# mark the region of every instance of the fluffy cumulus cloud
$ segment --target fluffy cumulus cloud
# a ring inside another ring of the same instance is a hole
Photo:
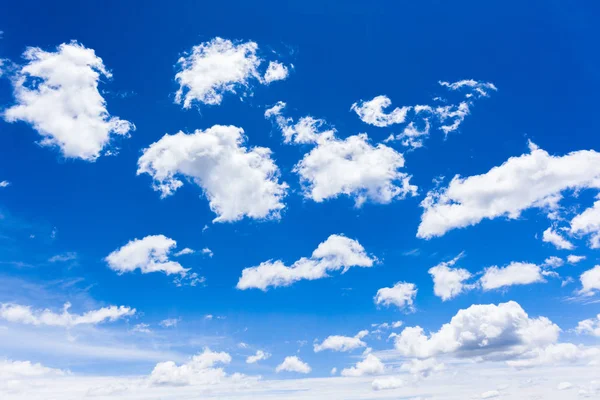
[[[295,262],[290,266],[286,266],[281,260],[263,262],[258,266],[244,269],[237,285],[237,289],[245,289],[256,288],[265,291],[270,287],[288,286],[300,280],[311,280],[320,279],[328,276],[328,272],[340,270],[344,273],[351,267],[372,267],[376,259],[368,255],[362,245],[357,241],[341,235],[331,235],[327,240],[321,243],[309,258],[303,257]]]
[[[590,296],[600,291],[600,264],[585,272],[580,275],[580,280],[582,287],[579,293],[583,295]]]
[[[23,55],[27,62],[18,70],[13,78],[14,92],[16,104],[4,111],[4,119],[9,122],[22,121],[30,124],[42,137],[40,145],[58,147],[65,157],[93,161],[98,158],[114,136],[125,136],[136,127],[131,123],[110,115],[106,107],[106,102],[98,90],[98,84],[101,77],[111,78],[111,74],[106,68],[101,58],[96,55],[93,49],[89,49],[76,42],[60,44],[54,52],[48,52],[36,47],[28,48]]]
[[[287,67],[283,64],[275,61],[270,61],[264,76],[264,83],[268,84],[274,81],[284,80],[288,77],[289,71]]]
[[[363,347],[366,347],[366,343],[360,339],[364,338],[369,333],[367,330],[363,330],[356,335],[352,337],[347,336],[335,335],[328,336],[322,343],[314,343],[314,351],[319,352],[325,350],[329,350],[343,352],[351,351],[352,350]]]
[[[493,266],[486,268],[483,275],[480,280],[481,286],[483,290],[491,290],[516,285],[525,285],[544,281],[541,268],[537,265],[529,263],[517,262],[513,262],[504,267]]]
[[[406,107],[396,108],[387,113],[383,110],[391,106],[391,101],[386,95],[380,95],[368,101],[360,101],[353,104],[351,108],[359,117],[365,123],[379,127],[385,127],[394,124],[403,123],[406,119],[407,114],[411,107]]]
[[[385,366],[381,360],[378,357],[371,353],[369,353],[364,356],[363,360],[357,362],[355,366],[341,370],[341,376],[352,377],[357,377],[369,375],[382,375],[385,371]]]
[[[543,233],[542,238],[543,242],[549,243],[553,245],[558,249],[563,250],[571,250],[575,248],[575,246],[558,232],[551,227],[548,227]]]
[[[451,299],[463,292],[472,288],[474,286],[464,283],[472,276],[470,272],[465,269],[453,267],[460,258],[462,254],[447,262],[443,262],[429,269],[428,273],[432,276],[434,284],[434,294],[439,297],[444,301]]]
[[[518,369],[531,368],[552,365],[579,364],[598,365],[600,362],[600,348],[596,347],[588,347],[581,345],[577,345],[570,343],[557,343],[546,346],[534,348],[523,354],[517,359],[508,360],[506,363],[510,366]]]
[[[400,134],[390,136],[386,141],[399,140],[405,146],[416,148],[422,147],[424,141],[429,135],[432,128],[440,130],[446,135],[451,132],[458,130],[464,120],[470,113],[475,99],[483,97],[489,97],[490,92],[498,90],[492,83],[477,81],[470,79],[451,83],[440,81],[439,84],[451,91],[456,91],[464,93],[464,99],[455,104],[435,105],[420,105],[397,107],[387,112],[391,106],[391,101],[386,95],[380,95],[368,101],[360,101],[353,104],[351,108],[364,123],[379,127],[385,127],[395,124],[407,123]],[[437,96],[434,101],[441,100]]]
[[[528,350],[555,343],[558,338],[560,328],[545,317],[530,318],[518,303],[512,301],[495,305],[473,305],[466,309],[459,310],[449,323],[444,324],[438,331],[427,335],[421,327],[408,327],[395,337],[395,347],[399,353],[406,357],[427,358],[442,354],[452,354],[459,357],[474,356],[484,357],[499,354],[505,354],[522,353]]]
[[[259,361],[268,359],[271,355],[270,353],[262,351],[263,350],[257,350],[255,354],[247,357],[246,362],[247,363],[249,364],[256,363]]]
[[[264,112],[265,118],[272,119],[282,133],[284,138],[284,143],[305,144],[312,144],[317,143],[322,140],[332,139],[335,134],[335,129],[325,129],[326,121],[322,119],[317,119],[310,116],[301,117],[296,123],[292,118],[283,116],[283,109],[287,106],[285,102],[280,101]]]
[[[150,235],[140,239],[135,239],[129,242],[125,245],[109,254],[105,259],[109,267],[120,274],[133,272],[139,269],[141,273],[163,272],[168,275],[176,274],[174,275],[186,276],[190,271],[177,262],[169,259],[170,254],[176,246],[176,241],[163,235]]]
[[[47,367],[39,363],[33,363],[29,361],[0,360],[0,380],[29,379],[43,377],[50,377],[63,376],[67,374],[67,371]]]
[[[589,248],[596,249],[600,248],[600,199],[594,203],[594,205],[573,218],[570,223],[570,230],[573,234],[580,235],[589,235]]]
[[[398,282],[392,287],[385,287],[378,290],[374,299],[375,304],[387,306],[393,305],[402,310],[410,311],[414,311],[414,302],[418,289],[414,283]]]
[[[591,335],[596,337],[600,337],[600,313],[594,318],[587,319],[579,322],[576,328],[576,332],[582,334],[586,334]]]
[[[277,373],[285,371],[288,372],[295,372],[305,374],[311,373],[311,367],[306,363],[296,356],[289,356],[285,357],[284,361],[275,368]]]
[[[294,171],[299,174],[305,197],[318,202],[344,195],[352,197],[357,208],[368,200],[377,203],[389,203],[393,200],[416,195],[417,188],[410,183],[411,176],[399,170],[404,166],[404,156],[393,149],[382,144],[372,145],[366,134],[358,134],[342,140],[333,137],[328,140],[319,141],[318,145],[305,155],[301,161],[295,166]]]
[[[262,147],[247,148],[243,146],[246,140],[243,129],[237,127],[216,125],[203,131],[197,130],[191,134],[179,133],[172,135],[167,134],[144,150],[143,154],[138,161],[138,174],[148,173],[154,180],[154,189],[161,192],[162,197],[166,197],[174,193],[183,183],[180,177],[185,178],[202,188],[211,209],[217,216],[214,222],[227,222],[236,221],[246,217],[258,219],[279,218],[284,205],[282,199],[286,195],[287,185],[279,182],[279,170],[271,157],[270,149]]]
[[[206,348],[203,352],[194,356],[186,364],[178,365],[172,361],[162,362],[157,364],[152,371],[148,379],[151,384],[156,385],[168,385],[179,386],[195,384],[218,384],[226,375],[225,370],[215,365],[222,365],[231,363],[231,357],[228,353],[222,352],[214,352]]]
[[[557,202],[562,191],[600,187],[600,153],[590,150],[575,151],[564,156],[553,156],[529,142],[530,153],[517,157],[512,157],[500,166],[493,168],[486,173],[465,178],[456,175],[447,187],[430,191],[421,204],[424,209],[418,230],[417,237],[430,238],[444,235],[448,230],[474,225],[485,219],[492,219],[500,217],[518,218],[523,210],[533,207],[544,207]]]
[[[427,359],[413,359],[409,361],[402,364],[400,368],[402,372],[403,371],[409,372],[409,373],[418,378],[424,378],[430,375],[435,372],[441,371],[445,369],[445,364],[439,362],[434,358],[429,358]]]
[[[567,256],[567,262],[571,264],[576,264],[586,259],[586,256],[576,255],[575,255],[572,254]]]
[[[274,81],[285,79],[288,73],[287,67],[277,62],[270,63],[265,74],[264,79],[259,71],[259,67],[264,60],[258,55],[258,45],[254,42],[236,42],[218,37],[193,47],[190,51],[178,60],[179,70],[174,78],[180,86],[176,94],[175,101],[187,109],[195,102],[211,105],[219,105],[222,101],[223,95],[228,93],[246,95],[251,89],[252,83],[257,82],[267,84]]]
[[[45,326],[64,327],[69,328],[80,325],[94,325],[109,321],[113,322],[119,319],[134,315],[137,311],[133,308],[122,306],[111,306],[89,311],[82,314],[73,314],[69,312],[72,304],[66,303],[63,308],[62,312],[58,313],[47,309],[39,310],[35,310],[30,307],[12,303],[2,303],[0,306],[0,319],[6,320],[7,322],[38,326]]]

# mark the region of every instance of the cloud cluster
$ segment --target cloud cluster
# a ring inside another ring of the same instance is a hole
[[[382,375],[385,371],[385,366],[381,360],[378,357],[371,353],[367,353],[361,361],[357,362],[355,366],[341,370],[341,376],[352,377],[357,377],[371,375]]]
[[[179,69],[174,78],[180,86],[176,93],[175,102],[182,105],[185,109],[189,109],[195,101],[209,105],[219,105],[222,101],[224,95],[228,93],[246,95],[251,90],[251,86],[254,81],[265,84],[284,79],[288,76],[288,68],[279,62],[270,62],[263,78],[258,68],[264,60],[258,54],[258,45],[254,42],[237,42],[217,37],[193,47],[189,52],[179,59],[177,64]]]
[[[414,301],[416,297],[418,289],[417,289],[415,284],[404,282],[398,282],[392,287],[385,287],[378,290],[374,299],[375,304],[387,306],[394,305],[398,307],[399,309],[411,312],[415,310],[414,305]]]
[[[344,336],[340,335],[333,335],[329,336],[320,343],[314,343],[314,351],[319,352],[325,350],[329,350],[341,352],[345,352],[353,350],[362,347],[366,347],[366,343],[360,339],[362,339],[369,334],[368,330],[363,330],[353,337]]]
[[[277,373],[285,371],[288,372],[295,372],[305,374],[311,373],[311,367],[306,363],[296,356],[289,356],[285,357],[284,361],[275,368]]]
[[[17,323],[38,326],[47,326],[71,328],[80,325],[93,325],[102,323],[108,321],[112,322],[125,317],[132,316],[137,312],[133,308],[122,306],[111,306],[89,311],[82,314],[73,314],[68,311],[71,307],[71,303],[65,303],[62,313],[57,313],[48,309],[38,310],[33,310],[30,306],[26,306],[10,303],[2,303],[0,306],[0,318],[12,323]]]
[[[255,363],[259,361],[268,359],[271,355],[270,353],[262,351],[263,350],[257,350],[255,354],[246,358],[246,363],[250,364]]]
[[[270,287],[288,286],[300,280],[311,280],[320,279],[328,276],[328,272],[340,270],[344,273],[351,267],[371,267],[377,259],[369,256],[359,242],[341,235],[331,235],[314,250],[310,258],[303,257],[295,262],[289,267],[279,260],[274,261],[270,260],[262,263],[258,266],[244,269],[236,287],[241,290],[255,288],[265,291]]]
[[[537,265],[531,263],[513,262],[505,267],[492,266],[485,269],[484,273],[480,280],[481,286],[483,290],[491,290],[514,285],[525,285],[537,282],[544,282],[541,268]]]
[[[172,361],[162,362],[157,364],[152,371],[148,379],[151,384],[156,385],[171,385],[176,386],[196,384],[208,385],[219,383],[226,375],[225,371],[221,368],[214,367],[220,364],[229,364],[231,361],[231,357],[228,353],[222,352],[214,352],[207,348],[201,353],[194,356],[186,364],[178,365]]]
[[[203,131],[198,129],[192,134],[179,133],[172,135],[167,134],[144,150],[143,154],[138,161],[138,174],[149,174],[154,180],[154,189],[161,192],[162,198],[171,195],[184,184],[179,177],[185,178],[202,188],[211,209],[217,215],[214,222],[228,222],[237,221],[245,217],[257,219],[279,218],[281,212],[285,207],[282,201],[287,191],[287,184],[279,182],[279,169],[271,157],[271,150],[263,147],[244,148],[245,137],[243,129],[232,126],[216,125]]]
[[[101,58],[96,55],[93,49],[89,49],[76,42],[59,44],[55,52],[48,52],[36,47],[29,47],[23,55],[27,63],[19,68],[12,80],[16,104],[4,111],[4,119],[9,122],[22,121],[29,123],[42,137],[40,144],[44,146],[59,147],[64,157],[95,161],[114,136],[125,136],[136,127],[131,123],[110,115],[106,108],[106,102],[97,89],[101,77],[111,78],[111,74],[105,67]]]
[[[446,301],[455,297],[465,291],[474,287],[475,286],[463,283],[472,277],[471,273],[468,270],[460,268],[453,268],[457,261],[462,257],[462,253],[453,259],[447,262],[443,262],[429,269],[429,274],[432,275],[434,286],[434,294],[442,299],[442,301]]]
[[[572,152],[564,156],[553,156],[529,142],[530,153],[511,158],[501,165],[483,174],[463,178],[457,175],[452,180],[447,187],[430,191],[420,205],[424,208],[417,234],[418,237],[427,239],[443,235],[450,230],[476,224],[485,219],[492,219],[504,216],[513,219],[518,218],[523,210],[534,207],[543,208],[558,201],[562,192],[569,189],[600,188],[600,154],[592,150]]]

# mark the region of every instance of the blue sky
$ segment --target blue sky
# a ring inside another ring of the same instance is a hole
[[[251,394],[265,398],[289,389],[289,398],[450,398],[542,395],[555,397],[557,385],[569,383],[556,399],[600,392],[591,382],[600,347],[598,243],[600,211],[593,206],[600,186],[598,123],[599,58],[595,51],[598,7],[595,3],[537,2],[359,2],[305,2],[147,4],[142,7],[114,2],[7,3],[0,19],[0,132],[0,214],[0,354],[6,373],[0,373],[0,392],[7,398],[78,398],[99,386],[112,398],[138,394],[124,376],[158,389],[144,396],[184,396],[195,388],[220,398],[235,398],[235,373],[243,373]],[[457,334],[477,331],[482,354],[472,355],[461,338],[444,347],[428,335],[452,320]],[[227,355],[178,382],[173,376],[197,353],[209,358],[207,351]],[[354,340],[351,351],[315,351],[314,346],[333,334]],[[113,306],[130,310],[92,322],[74,323],[73,316]],[[453,371],[466,371],[475,358],[483,364],[479,383],[451,381]],[[418,326],[432,342],[410,351],[407,327]],[[532,342],[510,328],[522,324],[524,330],[556,331],[555,337]],[[578,345],[574,359],[542,357],[568,344]],[[430,269],[455,259],[436,286]],[[300,140],[298,124],[309,115],[314,123],[302,126],[312,137]],[[542,382],[520,393],[517,383],[533,377]],[[53,373],[74,387],[54,392]],[[459,313],[475,314],[473,326],[460,325]],[[488,376],[498,368],[509,370],[506,382]],[[270,356],[253,364],[245,361],[259,350]],[[376,324],[402,321],[402,327],[377,329]],[[498,312],[497,335],[485,329]],[[51,324],[41,316],[47,308],[59,321]],[[518,363],[537,362],[538,376]],[[412,362],[429,363],[434,367],[411,371]],[[279,74],[272,80],[265,75],[270,62]],[[159,365],[170,360],[176,364],[161,375]],[[389,106],[377,108],[378,95],[389,99]],[[58,316],[69,301],[69,322]],[[356,388],[340,396],[337,384]],[[44,104],[44,89],[57,96]],[[30,380],[43,382],[27,393]],[[286,368],[285,357],[299,358]],[[242,282],[243,270],[255,275]],[[193,254],[174,255],[187,247]],[[13,389],[1,382],[17,381]],[[176,94],[180,89],[189,106]],[[445,299],[440,292],[454,289]]]

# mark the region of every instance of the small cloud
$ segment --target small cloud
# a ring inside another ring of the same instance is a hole
[[[150,325],[149,324],[141,323],[136,325],[135,325],[131,331],[134,332],[139,333],[143,333],[147,334],[152,332],[151,331],[149,328]]]
[[[9,181],[5,180],[4,180],[0,182],[0,188],[4,188],[9,186],[12,184]]]
[[[180,255],[185,255],[194,254],[195,252],[195,250],[189,248],[185,248],[175,253],[174,254],[175,257],[182,256]]]
[[[158,324],[161,326],[165,328],[176,327],[180,320],[179,318],[175,319],[167,319],[163,320]]]
[[[202,250],[202,254],[208,255],[208,256],[212,258],[214,254],[209,248],[203,248]]]
[[[77,253],[73,252],[68,252],[60,254],[51,257],[47,260],[52,263],[61,262],[66,262],[71,261],[77,259]]]

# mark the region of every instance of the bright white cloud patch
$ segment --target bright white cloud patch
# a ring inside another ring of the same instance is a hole
[[[580,364],[597,365],[600,361],[600,348],[596,347],[577,346],[571,343],[557,343],[542,347],[535,348],[521,355],[519,359],[508,360],[506,365],[519,369],[532,368],[549,365]]]
[[[131,123],[110,115],[106,108],[106,102],[98,90],[98,84],[101,77],[111,78],[111,74],[105,67],[101,58],[96,55],[93,49],[89,49],[76,42],[61,44],[55,52],[48,52],[36,47],[29,47],[22,56],[28,61],[19,69],[13,79],[14,93],[16,104],[4,111],[4,117],[7,122],[23,121],[29,123],[42,136],[41,145],[58,147],[65,157],[94,161],[114,136],[125,136],[136,127]]]
[[[7,322],[38,326],[45,326],[64,327],[69,328],[80,325],[94,325],[109,321],[112,322],[125,317],[132,316],[136,313],[135,309],[123,306],[111,306],[89,311],[82,314],[73,314],[68,311],[72,305],[69,303],[65,303],[62,313],[57,313],[48,309],[40,310],[33,310],[30,306],[26,306],[10,303],[2,303],[0,306],[0,319],[6,320]]]
[[[434,283],[434,294],[439,297],[444,301],[454,298],[464,291],[470,289],[474,286],[463,283],[467,280],[470,279],[472,275],[466,269],[456,268],[452,268],[460,258],[462,254],[449,261],[440,263],[436,266],[429,269],[429,274],[432,275]]]
[[[295,372],[305,374],[311,373],[311,367],[306,363],[296,356],[289,356],[285,357],[284,361],[275,368],[277,373],[284,371],[289,372]]]
[[[580,235],[589,235],[589,248],[596,249],[600,248],[600,200],[594,203],[594,205],[572,219],[570,223],[570,229],[573,234]]]
[[[377,391],[382,390],[389,390],[396,389],[400,388],[404,386],[405,382],[399,377],[389,376],[391,377],[380,378],[373,380],[372,385],[372,389]]]
[[[244,269],[236,287],[241,290],[255,288],[265,291],[270,287],[288,286],[300,280],[311,280],[320,279],[328,276],[328,272],[340,270],[344,273],[351,267],[371,267],[376,259],[369,256],[359,242],[341,235],[332,235],[319,245],[310,258],[303,257],[288,267],[281,260],[263,262],[258,266]]]
[[[267,352],[265,352],[261,350],[257,350],[256,354],[251,356],[247,357],[246,362],[247,363],[251,364],[263,360],[270,358],[271,354]]]
[[[352,377],[356,377],[370,375],[379,375],[385,373],[385,366],[379,358],[373,354],[369,353],[364,357],[362,361],[357,362],[355,366],[341,370],[341,376]]]
[[[370,144],[367,134],[361,134],[348,137],[343,140],[335,138],[321,141],[295,166],[294,171],[299,174],[304,192],[304,196],[313,200],[319,202],[342,195],[351,196],[355,201],[355,205],[359,207],[368,200],[377,203],[388,203],[396,199],[402,199],[409,195],[416,195],[416,186],[410,184],[411,176],[399,170],[404,166],[404,156],[393,149],[382,144],[374,146]]]
[[[167,319],[163,320],[158,324],[161,326],[167,328],[175,327],[178,325],[179,321],[179,319],[171,318],[172,319]]]
[[[593,268],[581,274],[580,279],[582,286],[580,293],[587,296],[591,296],[600,290],[600,265],[598,265]]]
[[[587,259],[586,258],[585,256],[575,255],[571,255],[573,254],[569,255],[568,254],[567,259],[568,263],[572,264],[576,264],[583,260]]]
[[[263,79],[258,69],[263,60],[258,56],[258,45],[254,42],[234,42],[218,37],[193,47],[190,52],[186,54],[178,60],[179,71],[174,78],[181,87],[176,93],[175,102],[183,105],[184,109],[189,109],[195,101],[209,105],[219,105],[222,101],[223,97],[226,93],[245,95],[251,92],[251,87],[254,81],[267,84],[273,81],[285,79],[288,72],[287,67],[279,63],[270,63]]]
[[[193,356],[191,360],[184,364],[178,366],[175,362],[171,361],[158,363],[154,368],[148,379],[151,384],[156,385],[171,385],[178,386],[196,384],[215,384],[220,382],[226,375],[225,371],[221,368],[215,368],[216,365],[229,364],[231,361],[231,357],[228,353],[222,352],[214,352],[209,349],[205,349],[203,353]]]
[[[335,130],[331,129],[325,129],[326,121],[321,119],[316,119],[310,116],[301,117],[295,124],[292,118],[282,116],[282,111],[287,106],[285,102],[280,101],[264,112],[265,118],[272,119],[282,133],[284,138],[284,143],[305,144],[317,143],[322,140],[332,139],[335,134]]]
[[[592,318],[584,320],[579,322],[576,328],[576,332],[595,336],[600,338],[600,313],[595,317],[597,318]]]
[[[1,181],[0,182],[0,188],[5,188],[11,185],[11,183],[9,181],[5,180]]]
[[[32,363],[29,361],[22,361],[0,360],[0,380],[27,379],[42,377],[49,377],[64,376],[67,372],[62,370],[46,367],[38,363]]]
[[[366,343],[360,339],[364,338],[369,333],[367,330],[363,330],[353,337],[344,336],[338,335],[332,335],[326,338],[322,343],[318,343],[314,344],[314,351],[319,352],[325,350],[329,350],[341,352],[345,352],[353,350],[362,347],[366,347]]]
[[[514,285],[525,285],[544,281],[541,268],[537,265],[529,263],[513,262],[505,267],[492,266],[485,269],[484,274],[480,279],[481,287],[485,290],[491,290]]]
[[[278,182],[279,170],[271,157],[270,149],[262,147],[247,148],[243,146],[246,139],[242,128],[216,125],[203,131],[197,130],[191,134],[179,133],[172,135],[166,135],[146,149],[138,161],[138,174],[148,173],[154,180],[154,189],[161,192],[162,197],[166,197],[174,193],[183,183],[178,176],[186,177],[201,188],[208,200],[211,209],[217,216],[214,222],[227,222],[236,221],[246,217],[258,219],[279,218],[281,210],[285,207],[282,200],[287,190],[287,184]]]
[[[143,273],[162,272],[168,275],[177,274],[177,275],[186,276],[189,270],[183,267],[178,262],[169,260],[169,255],[176,246],[176,241],[163,235],[150,235],[140,239],[135,239],[129,242],[125,245],[109,254],[105,259],[109,267],[120,274],[133,272],[138,269]]]
[[[422,327],[408,327],[395,337],[395,347],[400,354],[407,357],[428,358],[438,355],[451,353],[457,356],[478,356],[483,357],[498,354],[512,354],[554,343],[558,338],[560,328],[545,317],[530,318],[518,303],[511,301],[506,303],[483,305],[473,305],[466,309],[459,310],[449,323],[444,324],[439,331],[426,335]]]
[[[360,101],[353,104],[351,108],[359,117],[365,123],[379,127],[385,127],[394,124],[403,123],[406,119],[407,114],[411,107],[396,108],[387,113],[383,110],[391,106],[391,101],[386,95],[380,95],[368,101]]]
[[[264,83],[268,84],[274,81],[282,80],[286,79],[289,73],[288,68],[284,65],[282,63],[271,61],[268,66],[264,76]]]
[[[600,154],[592,150],[572,152],[564,156],[553,156],[529,142],[530,153],[517,157],[512,157],[499,167],[495,167],[484,174],[463,178],[456,175],[446,188],[430,191],[421,204],[424,210],[418,230],[417,236],[421,238],[430,238],[444,235],[448,230],[474,225],[485,219],[492,219],[503,216],[513,219],[519,217],[523,210],[533,207],[543,207],[567,189],[600,188]]]
[[[420,378],[424,378],[430,375],[435,372],[441,371],[445,369],[445,364],[439,362],[434,358],[429,358],[425,359],[413,359],[409,361],[402,364],[400,370],[408,372],[414,376]]]
[[[375,304],[387,306],[394,305],[398,307],[399,309],[409,311],[414,311],[414,300],[417,294],[418,289],[414,283],[398,282],[392,287],[385,287],[378,290],[374,300]]]
[[[542,240],[553,245],[558,249],[563,250],[571,250],[575,248],[575,246],[561,235],[561,234],[556,231],[551,227],[548,227],[543,233]]]
[[[189,248],[185,248],[173,254],[176,257],[184,255],[194,254],[195,252],[195,250]]]
[[[564,260],[561,258],[556,256],[552,256],[547,258],[546,258],[544,262],[544,266],[550,267],[553,268],[558,268],[564,265]]]

